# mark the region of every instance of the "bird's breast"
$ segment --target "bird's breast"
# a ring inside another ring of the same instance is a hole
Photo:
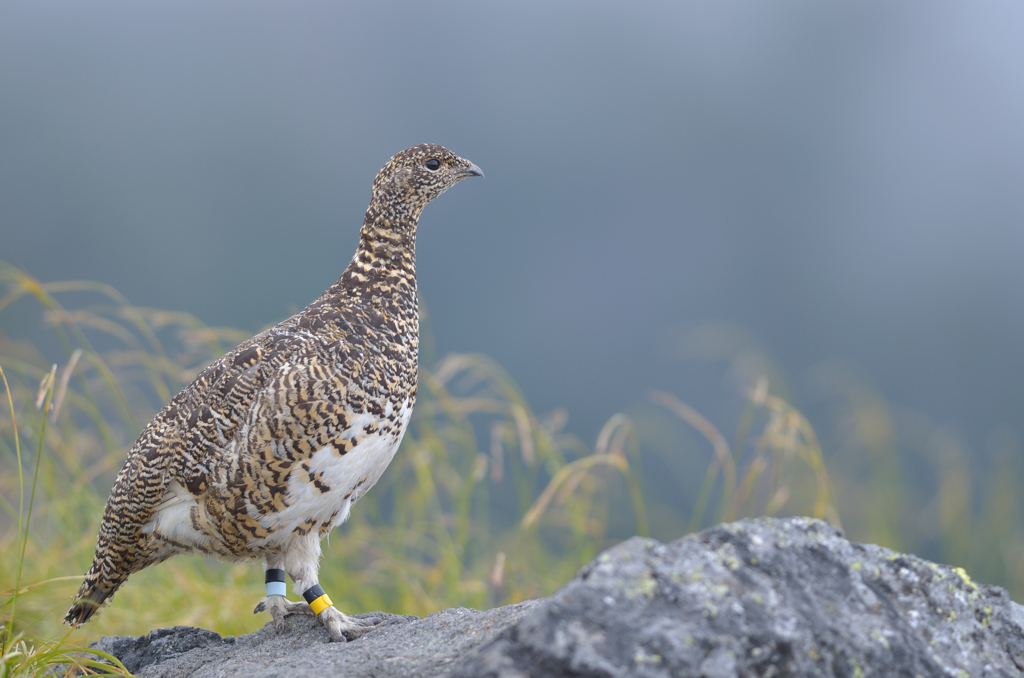
[[[323,533],[347,519],[352,505],[376,484],[392,460],[400,445],[412,413],[412,398],[407,398],[397,410],[391,411],[390,405],[384,409],[385,417],[394,423],[385,427],[380,415],[364,413],[355,416],[350,423],[349,431],[374,430],[359,436],[359,441],[347,452],[341,453],[338,445],[326,445],[294,467],[285,482],[284,506],[281,510],[260,517],[262,525],[271,533],[270,540],[283,542],[313,531]]]

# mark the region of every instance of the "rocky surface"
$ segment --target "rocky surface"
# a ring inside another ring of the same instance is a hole
[[[511,625],[539,603],[531,601],[483,612],[461,608],[447,609],[422,618],[376,612],[355,617],[377,617],[385,619],[374,631],[350,643],[330,643],[327,630],[312,617],[296,616],[287,618],[285,632],[279,633],[271,623],[254,633],[239,637],[222,637],[210,631],[188,627],[160,629],[138,638],[105,637],[93,646],[116,656],[133,673],[143,678],[216,677],[275,678],[341,676],[348,678],[412,678],[445,674],[471,651]]]
[[[635,537],[603,553],[552,597],[483,612],[461,609],[444,610],[423,619],[390,615],[374,632],[347,644],[327,644],[327,632],[310,618],[290,618],[286,633],[276,633],[272,626],[236,639],[185,627],[159,630],[140,638],[104,637],[97,646],[119,657],[138,676],[341,676],[414,677],[626,676],[727,678],[753,676],[882,676],[982,678],[1024,675],[1024,608],[1010,601],[1003,589],[976,584],[961,570],[874,546],[851,543],[838,530],[817,520],[795,518],[750,520],[718,526],[668,544]]]

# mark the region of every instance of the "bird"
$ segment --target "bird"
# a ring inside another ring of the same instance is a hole
[[[420,144],[394,155],[376,175],[355,254],[336,283],[298,313],[244,342],[207,367],[160,410],[137,438],[114,482],[100,523],[95,556],[64,621],[73,627],[86,623],[134,573],[186,551],[232,561],[265,560],[266,594],[253,613],[269,612],[276,627],[282,629],[286,615],[316,615],[335,643],[359,637],[381,620],[349,617],[337,609],[318,582],[322,538],[347,519],[353,506],[378,480],[395,455],[409,423],[417,393],[419,326],[415,254],[417,224],[425,206],[463,178],[485,175],[478,166],[437,144]],[[287,600],[286,572],[305,602]]]

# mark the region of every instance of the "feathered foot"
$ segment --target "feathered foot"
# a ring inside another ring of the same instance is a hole
[[[313,611],[307,603],[303,602],[290,602],[284,595],[271,595],[265,597],[254,609],[254,614],[258,614],[265,611],[271,614],[275,628],[279,633],[285,631],[284,617],[291,615],[313,615]]]
[[[379,617],[359,618],[349,617],[338,610],[333,605],[329,605],[316,615],[321,623],[326,627],[329,633],[331,642],[344,642],[348,640],[346,634],[353,639],[360,637],[382,621]],[[271,613],[275,628],[279,633],[285,630],[284,618],[290,615],[314,615],[312,608],[306,602],[290,602],[284,596],[272,595],[264,598],[254,609],[254,614],[265,612]]]
[[[331,642],[347,642],[346,633],[353,639],[360,637],[372,629],[376,625],[381,623],[382,619],[375,617],[357,619],[343,614],[332,605],[327,607],[319,613],[318,618],[328,630]]]

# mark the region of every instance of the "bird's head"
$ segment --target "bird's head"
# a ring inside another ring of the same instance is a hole
[[[473,163],[456,155],[442,146],[433,144],[420,144],[397,154],[389,160],[379,172],[373,184],[373,197],[379,208],[399,214],[405,212],[416,219],[427,203],[464,178],[472,176],[484,177],[483,171]]]

